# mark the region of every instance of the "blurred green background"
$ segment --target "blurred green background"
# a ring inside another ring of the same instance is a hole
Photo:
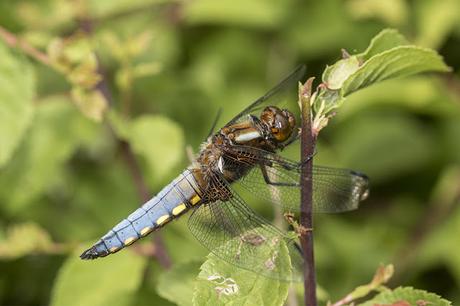
[[[320,136],[315,163],[357,169],[371,177],[371,196],[358,211],[341,215],[322,215],[315,218],[315,244],[318,281],[327,299],[336,300],[360,284],[367,283],[380,263],[394,263],[396,272],[390,286],[406,285],[434,292],[456,303],[460,303],[460,82],[460,1],[348,0],[301,1],[297,0],[196,0],[190,1],[146,0],[78,1],[50,0],[26,1],[0,0],[0,25],[43,51],[58,37],[68,37],[89,23],[92,27],[88,40],[102,63],[114,103],[109,116],[117,131],[133,148],[151,194],[155,194],[188,164],[186,146],[196,151],[207,134],[219,107],[224,109],[222,121],[229,119],[301,63],[307,64],[309,76],[320,77],[325,66],[339,60],[341,47],[353,54],[364,50],[372,37],[386,27],[396,28],[415,44],[436,49],[453,69],[453,74],[425,75],[381,83],[352,95]],[[183,264],[184,274],[166,275],[155,259],[142,254],[153,242],[146,238],[141,246],[98,261],[81,263],[78,258],[81,251],[142,203],[119,143],[106,125],[85,116],[79,110],[96,116],[101,110],[75,101],[69,94],[72,89],[62,74],[0,44],[0,182],[0,305],[169,305],[168,296],[185,294],[207,252],[196,242],[188,231],[185,217],[162,230],[163,239],[174,266]],[[272,218],[272,208],[255,201],[252,206],[265,216]],[[295,144],[287,154],[294,158],[299,147]]]

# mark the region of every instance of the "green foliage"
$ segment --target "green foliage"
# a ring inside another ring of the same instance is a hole
[[[197,276],[201,262],[194,261],[190,262],[182,263],[176,265],[171,269],[160,276],[158,282],[157,290],[159,295],[170,301],[182,306],[189,306],[192,299]],[[177,281],[179,278],[181,281]]]
[[[417,121],[410,118],[394,115],[369,114],[368,116],[360,118],[356,118],[352,124],[344,126],[341,131],[337,133],[336,137],[337,145],[341,147],[340,151],[341,157],[346,163],[353,164],[357,167],[367,169],[367,173],[372,177],[375,182],[391,179],[395,174],[395,169],[398,169],[398,173],[410,173],[424,167],[428,164],[435,158],[436,152],[435,148],[436,142],[432,137]],[[379,139],[378,145],[371,145],[376,138]],[[345,145],[352,141],[355,145],[351,147]],[[387,148],[392,148],[392,154],[387,154]],[[379,163],[374,163],[374,159],[379,159]],[[387,125],[390,120],[392,125]]]
[[[230,266],[210,254],[191,237],[185,216],[160,231],[173,264],[170,271],[160,267],[149,251],[156,249],[148,237],[141,244],[94,262],[80,262],[81,242],[94,241],[141,204],[138,183],[126,158],[121,140],[129,143],[152,196],[187,166],[186,147],[190,145],[195,153],[206,136],[218,108],[223,107],[222,124],[263,93],[299,63],[307,63],[309,76],[322,77],[323,84],[317,89],[315,106],[318,129],[328,126],[320,136],[315,163],[356,169],[371,176],[371,195],[360,210],[349,214],[315,217],[315,257],[322,299],[336,300],[346,295],[360,296],[383,287],[366,284],[380,262],[393,262],[396,270],[391,285],[422,288],[459,303],[460,270],[458,188],[460,155],[459,32],[460,1],[355,0],[293,1],[187,1],[165,0],[66,1],[58,0],[22,1],[5,0],[0,3],[0,26],[15,34],[17,42],[0,32],[0,305],[173,305],[246,304],[282,305],[286,300],[289,285]],[[432,294],[409,288],[387,289],[362,305],[427,302],[449,305]],[[272,207],[256,199],[248,203],[269,220],[274,219]],[[422,71],[445,72],[452,66],[451,76],[423,75],[406,78]],[[30,46],[42,52],[51,64],[35,61]],[[282,154],[297,159],[298,146],[294,145]],[[300,284],[288,301],[301,300],[302,289]],[[102,77],[110,95],[100,92]],[[291,268],[286,260],[280,268]]]
[[[364,303],[357,305],[366,306],[370,306],[378,304],[387,304],[391,305],[393,303],[403,306],[406,305],[431,305],[448,306],[453,304],[448,301],[435,294],[426,292],[426,291],[414,289],[410,287],[401,287],[391,291],[385,291],[379,294],[371,300]]]
[[[54,306],[66,305],[70,306],[75,305],[89,304],[94,305],[114,305],[118,306],[127,305],[131,305],[132,300],[135,298],[135,294],[142,281],[146,259],[139,256],[129,251],[122,253],[111,261],[102,261],[86,262],[79,260],[79,251],[71,254],[61,269],[57,278],[56,284],[52,292],[51,305]]]
[[[154,178],[158,179],[165,175],[167,171],[177,164],[183,156],[184,150],[184,143],[182,131],[173,121],[161,116],[148,116],[147,115],[138,118],[132,122],[129,134],[130,143],[132,144],[134,151],[145,158],[148,166],[152,174],[155,174]]]
[[[272,0],[266,1],[256,0],[249,2],[239,0],[235,1],[226,0],[217,2],[210,0],[200,0],[188,3],[185,7],[184,16],[186,21],[194,24],[199,23],[233,24],[265,28],[273,28],[282,20],[284,4]]]
[[[54,253],[62,251],[62,247],[52,242],[49,234],[37,225],[33,223],[27,223],[25,224],[17,224],[8,228],[5,238],[0,240],[0,258],[13,258],[38,253]]]
[[[246,270],[239,269],[221,260],[213,254],[210,254],[205,262],[202,266],[194,290],[193,305],[283,305],[288,293],[289,283],[279,281],[262,276]],[[290,262],[287,249],[281,250],[278,262],[281,268],[290,269]]]
[[[86,120],[79,115],[65,97],[54,97],[46,100],[42,100],[35,110],[36,114],[34,119],[33,126],[23,144],[7,167],[0,173],[0,197],[6,204],[1,208],[9,213],[14,214],[36,203],[35,199],[41,195],[55,183],[62,166],[70,157],[80,143],[87,137],[91,137],[94,127]],[[23,192],[10,192],[20,185]]]
[[[341,106],[347,96],[357,91],[382,81],[394,78],[403,77],[423,72],[432,71],[446,72],[451,70],[444,62],[441,56],[437,54],[434,50],[422,48],[412,45],[407,45],[406,39],[400,34],[393,30],[384,30],[375,37],[373,39],[365,52],[355,55],[344,54],[344,58],[333,65],[326,68],[322,77],[324,87],[319,88],[313,95],[310,101],[313,107],[315,114],[313,126],[318,132],[327,125],[332,112]]]
[[[96,55],[92,49],[91,44],[85,36],[78,35],[63,40],[58,38],[52,41],[48,47],[48,55],[52,65],[56,70],[65,75],[67,79],[73,86],[71,93],[74,102],[84,115],[96,121],[101,121],[107,106],[107,101],[103,94],[96,90],[96,86],[100,82],[101,78],[98,72],[98,65]]]
[[[0,169],[8,162],[21,141],[24,134],[32,119],[34,109],[32,104],[35,91],[35,77],[32,69],[26,59],[22,56],[11,51],[4,43],[0,41],[0,106],[1,110],[0,115]]]
[[[445,64],[442,59],[435,51],[413,46],[401,46],[386,51],[373,56],[368,60],[348,78],[347,78],[342,87],[342,94],[344,97],[354,92],[377,82],[397,77],[402,77],[428,71],[442,71],[446,72],[450,70]]]
[[[0,189],[0,198],[4,204],[1,209],[11,214],[15,214],[35,204],[37,197],[39,197],[59,181],[62,167],[75,151],[78,145],[93,134],[95,126],[79,115],[67,97],[57,96],[41,100],[35,110],[36,114],[33,120],[33,126],[12,160],[3,170],[0,174],[0,184],[4,187]],[[17,189],[17,192],[10,192]]]

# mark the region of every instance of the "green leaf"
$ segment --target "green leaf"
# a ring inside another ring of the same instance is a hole
[[[183,157],[185,149],[183,132],[179,125],[164,116],[145,115],[135,119],[131,122],[129,130],[129,135],[128,139],[135,153],[141,155],[147,163],[150,174],[154,179],[161,178],[171,171]]]
[[[397,30],[393,29],[385,29],[378,34],[374,37],[366,50],[362,53],[357,56],[364,62],[368,60],[372,57],[380,53],[393,48],[400,46],[407,45],[409,44],[405,37],[398,32]]]
[[[340,89],[345,81],[355,72],[359,69],[360,62],[357,56],[353,56],[341,60],[331,66],[328,66],[325,70],[322,77],[323,81],[327,85],[328,89],[335,90]]]
[[[121,306],[130,305],[136,292],[141,284],[143,277],[146,260],[132,252],[124,252],[111,256],[110,259],[102,259],[91,261],[83,261],[78,257],[82,249],[79,249],[70,256],[61,269],[56,279],[51,298],[51,306],[58,306],[63,305],[67,306],[88,305],[96,306],[101,305]]]
[[[57,96],[39,101],[32,127],[27,137],[10,163],[0,174],[0,199],[3,203],[2,208],[13,214],[18,213],[29,205],[33,205],[38,196],[50,189],[53,184],[60,180],[59,173],[62,166],[71,156],[81,142],[91,137],[95,130],[95,125],[81,115],[71,103],[69,99],[63,96]]]
[[[34,109],[32,104],[35,93],[35,79],[33,70],[29,63],[23,58],[18,56],[8,49],[9,48],[0,40],[0,168],[6,164],[9,160],[19,144],[25,132],[31,121]]]
[[[59,246],[54,244],[47,232],[35,223],[23,223],[21,224],[16,224],[9,227],[5,239],[0,239],[0,257],[5,258],[14,258],[34,253],[54,253],[63,249]]]
[[[381,32],[373,39],[366,51],[360,54],[344,58],[326,69],[323,74],[323,86],[319,86],[311,98],[311,103],[314,111],[313,130],[317,133],[326,126],[334,111],[342,105],[346,97],[359,90],[385,80],[413,75],[418,73],[430,71],[446,72],[450,70],[439,54],[432,50],[411,45],[407,45],[405,38],[396,31],[389,29]]]
[[[427,71],[433,71],[446,72],[451,70],[444,62],[441,56],[434,51],[429,49],[412,46],[400,46],[380,53],[374,56],[367,61],[354,73],[344,83],[342,89],[342,96],[345,97],[358,90],[366,87],[378,82],[393,78],[403,77]]]
[[[374,56],[367,61],[354,73],[345,81],[341,90],[342,97],[345,97],[358,90],[387,79],[399,77],[403,77],[427,71],[433,71],[446,72],[451,70],[443,61],[442,57],[432,50],[414,46],[400,46],[380,53]]]
[[[160,275],[157,288],[158,294],[162,297],[181,306],[189,306],[193,296],[193,290],[196,280],[196,276],[200,269],[201,262],[192,261],[194,262],[183,263],[175,265],[173,268]]]
[[[400,287],[392,290],[385,291],[379,294],[369,301],[358,305],[363,306],[373,306],[377,304],[390,304],[400,302],[407,302],[407,305],[428,305],[445,306],[449,306],[452,304],[450,302],[433,293],[431,293],[421,290],[416,289],[409,287]]]
[[[289,282],[282,282],[262,276],[246,270],[240,269],[220,259],[213,254],[209,254],[207,261],[200,267],[201,271],[198,276],[198,280],[196,284],[193,299],[193,305],[230,305],[234,306],[239,305],[283,305],[288,293]],[[280,244],[285,246],[280,249],[276,265],[282,269],[290,269],[290,259],[288,251],[284,244]]]

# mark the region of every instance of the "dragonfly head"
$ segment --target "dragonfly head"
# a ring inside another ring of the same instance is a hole
[[[277,143],[281,143],[289,139],[296,127],[296,121],[294,115],[289,111],[285,109],[280,109],[274,106],[267,106],[262,112],[260,118],[262,122],[266,125],[270,133],[273,138]]]

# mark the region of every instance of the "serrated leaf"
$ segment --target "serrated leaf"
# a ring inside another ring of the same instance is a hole
[[[65,161],[69,159],[74,151],[81,142],[93,135],[95,126],[81,115],[66,97],[58,96],[42,100],[36,110],[36,115],[26,139],[10,163],[0,174],[0,200],[3,204],[1,208],[12,214],[18,213],[29,205],[33,205],[37,197],[44,192],[59,178],[58,174]]]
[[[405,37],[396,30],[394,29],[385,29],[375,36],[371,41],[367,49],[362,53],[357,56],[364,62],[368,60],[373,56],[390,49],[400,46],[407,45],[409,44]]]
[[[182,159],[184,152],[184,139],[183,132],[179,125],[164,116],[145,115],[135,119],[130,123],[128,140],[136,153],[142,156],[147,163],[151,175],[155,178],[161,178],[166,174]]]
[[[431,71],[447,72],[451,69],[444,63],[442,57],[432,50],[414,46],[400,46],[383,52],[374,56],[367,61],[354,73],[345,81],[341,90],[342,97],[345,97],[358,90],[373,84],[387,79],[407,76],[422,72]]]
[[[0,168],[7,163],[19,144],[25,132],[31,121],[34,109],[33,104],[33,99],[35,92],[35,80],[33,70],[29,63],[25,59],[18,56],[11,52],[4,43],[0,40]]]
[[[182,263],[176,265],[171,269],[161,274],[158,280],[157,292],[162,297],[181,306],[189,306],[193,296],[193,290],[196,280],[196,275],[198,274],[201,262],[194,262]]]
[[[433,293],[425,292],[427,291],[415,289],[411,287],[399,287],[394,290],[390,290],[382,292],[369,301],[358,305],[361,306],[374,306],[377,304],[385,304],[383,305],[391,304],[399,302],[407,302],[407,305],[415,305],[413,306],[422,305],[451,306],[450,302]]]
[[[230,305],[234,306],[239,305],[283,305],[288,293],[289,283],[280,281],[262,276],[246,270],[240,269],[220,259],[213,254],[209,254],[205,263],[201,266],[194,292],[193,301],[193,305],[198,305],[202,306],[207,305]],[[280,244],[281,246],[277,261],[277,266],[283,269],[290,269],[290,260],[289,253],[284,244]]]
[[[88,305],[97,306],[103,306],[107,305],[116,306],[124,306],[130,305],[136,293],[142,282],[146,263],[146,259],[131,252],[122,252],[107,259],[102,259],[91,261],[84,261],[79,258],[80,248],[70,256],[62,267],[56,279],[52,293],[50,306],[59,306],[63,305],[70,306]]]

